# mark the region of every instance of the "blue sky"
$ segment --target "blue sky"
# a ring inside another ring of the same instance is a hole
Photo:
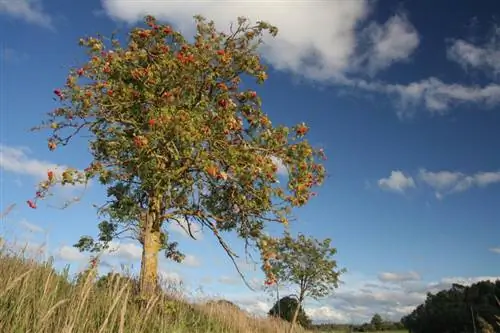
[[[493,1],[483,1],[479,4],[443,0],[438,3],[417,1],[232,1],[166,1],[95,0],[75,3],[61,0],[0,1],[0,30],[5,31],[0,40],[0,132],[1,210],[16,202],[16,207],[1,222],[0,229],[6,238],[38,248],[48,238],[47,252],[55,256],[58,268],[70,263],[75,271],[86,265],[86,257],[71,248],[81,234],[96,234],[95,211],[90,204],[103,202],[103,189],[93,183],[86,191],[82,201],[64,210],[56,208],[67,199],[82,193],[83,188],[59,189],[55,197],[31,211],[24,202],[32,196],[36,184],[54,164],[84,168],[89,160],[84,138],[79,139],[74,145],[51,153],[46,147],[46,133],[29,132],[56,105],[52,100],[52,91],[63,84],[69,67],[85,58],[77,44],[78,38],[100,32],[108,36],[115,28],[124,31],[148,13],[171,23],[189,36],[193,31],[192,16],[198,13],[215,20],[220,29],[226,29],[237,16],[268,20],[280,29],[278,38],[268,41],[261,54],[270,65],[269,80],[260,88],[264,109],[275,123],[293,124],[304,121],[311,127],[310,139],[313,144],[324,147],[329,158],[325,165],[330,175],[316,198],[295,213],[298,218],[292,229],[320,238],[330,237],[337,248],[339,265],[348,269],[343,284],[332,298],[308,303],[308,310],[313,319],[343,322],[368,320],[376,311],[389,318],[398,319],[424,300],[426,292],[445,288],[455,281],[468,282],[500,276],[498,265],[500,253],[499,225],[500,163],[500,26],[495,18],[500,12],[500,6]],[[200,240],[191,240],[174,227],[171,233],[189,256],[184,265],[161,261],[165,277],[182,279],[190,293],[201,285],[205,294],[225,296],[257,314],[267,311],[272,303],[265,294],[245,289],[228,260],[211,236],[200,231]],[[106,256],[104,270],[122,263],[137,266],[141,248],[129,240],[122,240],[116,244],[117,251]],[[256,285],[263,283],[261,274],[243,264],[249,279]],[[233,237],[228,237],[237,249],[242,245]]]

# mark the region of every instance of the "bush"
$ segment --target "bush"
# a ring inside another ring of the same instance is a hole
[[[298,305],[298,301],[295,297],[291,296],[287,296],[282,298],[274,304],[274,305],[270,310],[268,314],[274,317],[278,317],[289,322],[291,322],[296,309]],[[301,305],[298,314],[297,321],[302,327],[306,328],[311,325],[311,320],[309,319],[302,306]]]

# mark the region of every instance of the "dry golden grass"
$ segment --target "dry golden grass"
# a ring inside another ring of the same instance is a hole
[[[90,270],[85,277],[76,281],[70,281],[67,272],[57,273],[52,267],[51,262],[40,262],[28,259],[19,254],[12,254],[0,248],[0,325],[0,332],[19,333],[78,333],[107,333],[138,332],[199,333],[203,332],[224,333],[263,333],[286,332],[287,324],[279,320],[255,318],[243,311],[225,304],[209,303],[203,302],[192,304],[173,293],[163,293],[147,301],[139,302],[129,280],[120,278],[112,279],[107,288],[94,284],[95,271]],[[295,332],[306,332],[298,327]]]

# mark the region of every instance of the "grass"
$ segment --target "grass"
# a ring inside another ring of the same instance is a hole
[[[139,302],[129,280],[117,278],[112,280],[107,287],[97,286],[94,282],[95,270],[90,270],[86,277],[77,281],[69,278],[67,272],[57,273],[53,268],[51,262],[36,261],[19,254],[14,254],[0,248],[0,324],[0,332],[21,333],[51,333],[55,332],[68,333],[130,333],[134,332],[205,333],[263,333],[286,332],[287,324],[281,320],[266,318],[257,318],[235,307],[211,302],[189,303],[177,292],[165,292],[146,302]],[[300,328],[295,331],[301,333],[306,332]]]

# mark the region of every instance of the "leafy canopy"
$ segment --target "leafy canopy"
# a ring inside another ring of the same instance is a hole
[[[338,269],[336,260],[333,258],[337,251],[330,245],[331,241],[329,238],[322,241],[300,234],[295,239],[288,233],[276,243],[276,256],[271,259],[268,263],[264,263],[264,269],[272,271],[275,278],[281,282],[298,286],[298,298],[301,303],[305,297],[311,297],[315,299],[327,296],[333,292],[334,288],[338,288],[339,276],[346,270],[342,269]]]
[[[305,312],[302,305],[300,305],[298,301],[295,297],[291,296],[286,296],[276,301],[271,309],[269,310],[268,315],[274,317],[278,317],[291,323],[298,306],[300,311],[298,312],[297,321],[302,327],[306,328],[310,326],[312,322]]]
[[[312,195],[312,189],[324,180],[324,168],[318,161],[324,157],[322,150],[313,149],[305,138],[309,128],[303,123],[292,127],[274,126],[262,109],[262,103],[256,91],[241,89],[242,80],[252,78],[261,84],[268,78],[257,52],[265,31],[275,36],[278,29],[262,21],[252,25],[245,18],[240,18],[229,34],[216,31],[214,23],[196,16],[197,31],[193,43],[188,42],[180,33],[148,16],[145,20],[146,26],[134,28],[129,34],[125,46],[114,36],[107,38],[101,36],[82,38],[79,44],[88,50],[88,61],[70,71],[65,86],[54,91],[60,106],[48,114],[48,119],[35,129],[49,128],[48,149],[53,150],[66,145],[79,134],[87,134],[92,160],[84,171],[69,169],[58,175],[49,170],[46,180],[41,183],[35,199],[27,202],[32,208],[36,208],[36,201],[45,197],[53,185],[85,183],[96,177],[107,189],[108,200],[98,211],[107,218],[99,224],[99,236],[96,241],[87,235],[76,245],[84,250],[97,251],[114,238],[131,231],[141,240],[141,223],[146,213],[155,215],[155,228],[161,228],[165,222],[183,224],[189,234],[192,223],[198,223],[210,230],[233,259],[234,254],[221,236],[222,231],[234,231],[246,241],[257,245],[264,259],[272,241],[263,234],[264,225],[269,222],[288,223],[292,207],[304,205]],[[169,242],[167,230],[161,229],[162,248],[170,259],[181,261],[183,256],[176,248],[176,243]],[[277,183],[277,160],[288,170],[287,187]]]

